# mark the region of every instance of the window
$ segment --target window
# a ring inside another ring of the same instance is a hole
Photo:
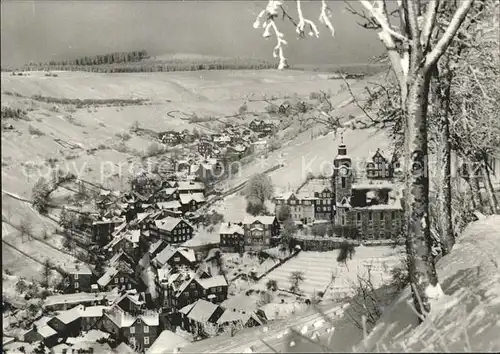
[[[144,337],[144,343],[145,345],[149,345],[149,337]]]
[[[144,325],[144,331],[143,329],[144,333],[149,333],[149,327],[146,325]]]
[[[360,222],[361,220],[361,213],[359,212],[357,212],[357,221]]]
[[[118,283],[119,279],[117,278],[115,278],[114,281],[116,284]]]
[[[195,288],[195,283],[191,283],[190,286],[190,288]]]
[[[121,277],[120,279],[120,283],[123,283],[124,281],[124,277]]]
[[[77,282],[74,283],[74,288],[77,289],[79,288],[79,283]]]
[[[380,215],[380,220],[383,221],[384,221],[384,219],[385,217],[383,212],[381,212]]]
[[[78,275],[78,273],[74,275],[74,279],[77,280],[78,280],[79,273]]]
[[[222,287],[218,287],[217,290],[219,292],[223,291],[222,290]]]
[[[341,225],[345,225],[345,216],[342,216],[341,219]]]
[[[174,262],[180,262],[180,257],[174,257]]]
[[[368,215],[369,217],[369,221],[372,221],[373,219],[373,212],[370,211]]]
[[[391,213],[391,219],[394,219],[392,220],[396,219],[396,213],[397,212],[393,211]]]
[[[347,178],[343,177],[341,179],[341,188],[346,188],[346,179]]]
[[[135,334],[135,327],[130,327],[130,334]]]

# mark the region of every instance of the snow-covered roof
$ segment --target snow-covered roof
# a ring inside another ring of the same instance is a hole
[[[88,342],[96,342],[100,339],[105,338],[105,339],[109,338],[110,334],[99,330],[92,329],[91,331],[85,332],[80,336],[76,337],[71,337],[67,338],[66,343],[71,344],[81,343]]]
[[[60,311],[56,318],[65,324],[67,324],[71,323],[81,317],[81,312],[84,308],[84,306],[83,305],[79,305],[69,310],[61,311]]]
[[[188,190],[194,190],[205,189],[205,185],[204,184],[200,182],[188,181],[181,181],[179,182],[178,183],[178,188],[181,192],[182,189],[183,191]]]
[[[102,316],[104,311],[109,309],[109,306],[103,306],[100,305],[96,306],[90,306],[84,307],[84,309],[80,311],[81,317],[100,317]]]
[[[121,354],[137,354],[135,353],[137,352],[124,342],[122,342],[115,348],[115,352]]]
[[[104,248],[104,250],[107,250],[115,246],[122,240],[126,240],[134,244],[134,247],[137,247],[140,239],[140,230],[129,230],[119,235],[114,237]]]
[[[205,197],[204,197],[203,193],[192,193],[188,194],[180,194],[180,202],[183,204],[187,204],[191,202],[193,200],[197,202],[197,203],[201,203],[206,201]]]
[[[202,279],[197,279],[198,283],[204,288],[207,289],[215,287],[226,286],[228,285],[226,278],[222,275],[218,275],[213,277]]]
[[[109,267],[103,275],[97,281],[98,285],[102,287],[108,285],[115,275],[119,273],[120,270],[126,272],[124,273],[133,274],[133,270],[127,265],[123,263],[120,263],[115,266],[111,267]]]
[[[181,348],[185,346],[190,344],[191,342],[183,337],[173,332],[168,330],[163,330],[148,350],[146,350],[146,354],[164,354],[172,352],[177,348]]]
[[[389,204],[380,204],[367,206],[361,207],[353,207],[352,210],[402,210],[401,200],[399,199],[396,200]]]
[[[37,328],[38,333],[44,337],[45,338],[47,338],[57,334],[57,333],[53,328],[48,325],[47,325]]]
[[[246,215],[244,219],[243,224],[249,225],[247,224],[252,224],[256,221],[258,221],[263,224],[266,225],[270,225],[275,221],[276,217],[274,216],[269,216],[265,215],[257,216]]]
[[[163,202],[159,202],[155,204],[161,209],[174,209],[182,207],[178,200],[173,200],[171,201]],[[181,196],[182,198],[182,195]]]
[[[160,229],[168,231],[172,231],[183,219],[179,218],[175,218],[170,216],[168,216],[162,219],[156,220],[155,221],[155,226]]]
[[[124,261],[125,260],[130,262],[128,263],[133,263],[133,259],[126,253],[122,250],[120,250],[120,251],[113,255],[113,257],[109,260],[108,265],[111,267],[116,266],[120,261]]]
[[[235,233],[243,235],[244,233],[243,227],[240,226],[240,225],[232,223],[222,223],[219,232],[221,234],[233,234]]]
[[[153,253],[164,244],[165,244],[165,241],[162,239],[157,240],[157,241],[150,245],[148,253],[149,252],[151,254]]]
[[[251,317],[260,324],[262,325],[262,321],[257,317],[253,311],[249,311],[233,309],[226,309],[221,316],[217,321],[218,324],[230,323],[235,322],[241,321],[242,324],[246,324]]]
[[[78,263],[79,264],[64,265],[64,270],[68,273],[72,274],[87,275],[92,275],[92,271],[91,270],[88,266],[84,264]]]
[[[120,308],[118,306],[114,306],[111,310],[106,312],[105,315],[107,317],[116,324],[119,328],[130,327],[135,323],[137,319],[141,319],[146,325],[151,326],[159,326],[159,316],[158,312],[150,310],[146,311],[142,313],[137,316],[134,316],[124,311]]]
[[[189,248],[183,247],[175,248],[169,245],[158,254],[153,260],[162,266],[168,262],[177,252],[183,256],[189,261],[193,263],[196,262],[196,256],[194,250]]]
[[[53,306],[59,304],[72,304],[85,302],[100,301],[106,298],[112,300],[119,296],[115,290],[110,292],[92,293],[87,293],[83,292],[79,293],[58,295],[53,295],[46,298],[44,302],[44,306]]]
[[[190,308],[184,308],[179,311],[184,314],[190,319],[198,322],[203,323],[207,322],[208,320],[219,307],[218,305],[212,303],[202,299],[198,299]]]

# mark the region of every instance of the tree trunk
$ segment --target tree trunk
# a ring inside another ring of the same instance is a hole
[[[481,170],[484,183],[486,192],[486,196],[487,196],[490,208],[492,214],[497,214],[498,212],[498,204],[493,187],[490,176],[488,168],[485,162],[481,164]]]
[[[474,163],[467,163],[467,179],[466,179],[469,184],[471,190],[472,196],[472,201],[473,205],[476,210],[482,211],[483,204],[480,191],[480,187],[479,183],[478,174]]]
[[[413,285],[413,298],[417,310],[424,316],[430,309],[428,294],[428,289],[438,285],[438,280],[432,256],[432,244],[429,221],[429,190],[428,157],[427,118],[428,99],[431,73],[421,68],[417,68],[409,87],[406,103],[406,109],[407,147],[410,153],[409,160],[407,167],[408,184],[410,188],[408,195],[408,209],[409,222],[407,226],[407,252],[410,262],[410,278]]]
[[[451,82],[453,74],[449,67],[449,57],[447,55],[440,71],[439,83],[435,97],[439,102],[436,102],[436,107],[439,107],[437,126],[436,149],[437,147],[438,177],[437,183],[438,185],[437,195],[438,215],[438,225],[437,229],[440,235],[442,252],[443,256],[450,252],[455,242],[453,231],[451,206],[452,202],[451,189],[451,150],[449,121],[450,101],[450,92]]]

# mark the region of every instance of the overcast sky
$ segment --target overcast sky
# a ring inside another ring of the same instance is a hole
[[[2,0],[1,37],[1,58],[3,66],[20,65],[30,61],[44,61],[76,58],[83,55],[91,55],[111,52],[144,49],[151,55],[170,53],[191,53],[226,56],[255,57],[272,60],[272,49],[276,41],[272,38],[267,41],[262,38],[262,30],[252,28],[255,17],[267,2],[257,1],[212,1],[206,0],[190,1],[19,1]],[[305,40],[298,41],[290,22],[280,23],[281,28],[286,29],[285,34],[289,44],[286,51],[290,63],[315,64],[324,63],[345,64],[366,62],[370,57],[381,53],[381,45],[374,32],[359,27],[354,16],[345,11],[343,1],[329,0],[333,13],[332,22],[336,29],[336,36],[332,38],[327,29],[321,26],[319,39],[309,37]],[[304,4],[305,16],[317,21],[321,2],[318,0]],[[288,1],[290,13],[296,14],[294,2]]]

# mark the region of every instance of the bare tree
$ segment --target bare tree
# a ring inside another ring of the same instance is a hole
[[[19,226],[19,230],[21,234],[21,239],[23,243],[24,241],[24,236],[27,236],[29,242],[30,238],[31,239],[33,231],[33,227],[31,219],[27,214],[26,216],[22,218]]]
[[[419,312],[423,314],[430,310],[429,297],[431,293],[440,294],[440,289],[434,264],[430,256],[432,244],[429,221],[429,186],[427,116],[430,85],[433,69],[447,49],[460,27],[472,5],[473,0],[463,0],[454,13],[441,36],[434,35],[443,19],[440,7],[444,2],[440,0],[429,0],[428,2],[403,0],[397,2],[399,28],[390,22],[386,0],[369,1],[360,0],[361,6],[369,13],[370,23],[379,30],[378,34],[380,39],[385,46],[400,89],[401,106],[405,124],[405,142],[404,146],[406,173],[406,203],[405,207],[407,222],[407,252],[411,258],[410,276],[414,285],[414,303]],[[266,10],[260,13],[253,27],[258,28],[260,24],[260,19],[266,15],[263,26],[265,29],[264,36],[269,36],[270,29],[274,30],[278,42],[275,48],[275,55],[280,57],[280,69],[286,68],[286,59],[283,54],[283,46],[287,44],[282,33],[278,30],[274,21],[283,2],[271,0]],[[296,27],[299,34],[303,32],[305,24],[309,25],[313,33],[319,35],[314,24],[303,17],[300,1],[296,1],[299,20]],[[322,1],[321,19],[326,19],[325,1]]]
[[[247,183],[245,192],[248,200],[260,202],[259,203],[264,206],[265,201],[269,199],[273,196],[274,191],[274,187],[270,178],[270,177],[265,174],[261,173],[253,176],[250,179]]]
[[[301,271],[293,271],[290,276],[290,278],[289,280],[291,284],[290,290],[293,292],[298,292],[300,289],[300,285],[304,282],[305,278],[304,277],[304,273]]]

